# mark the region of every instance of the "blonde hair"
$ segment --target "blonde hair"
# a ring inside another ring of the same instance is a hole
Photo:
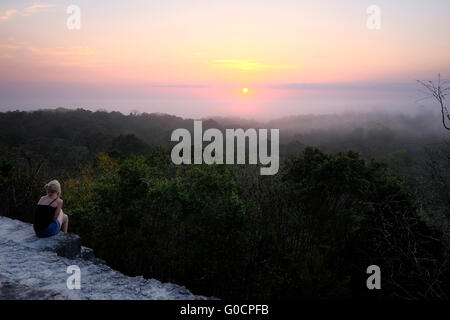
[[[59,192],[57,191],[61,192],[61,186],[58,180],[53,180],[49,182],[44,186],[44,187],[48,195],[49,194],[53,194]]]

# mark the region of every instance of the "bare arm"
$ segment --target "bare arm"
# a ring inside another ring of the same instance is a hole
[[[53,220],[56,221],[61,212],[63,204],[63,200],[61,199],[57,200],[58,203],[55,211],[55,216],[54,214]]]

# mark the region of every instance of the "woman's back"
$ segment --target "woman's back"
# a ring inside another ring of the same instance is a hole
[[[35,231],[37,232],[42,230],[49,226],[54,221],[55,217],[55,212],[57,208],[56,200],[58,200],[58,198],[51,199],[50,197],[44,195],[39,201],[35,209],[34,221],[33,226]]]
[[[56,180],[52,180],[44,186],[47,193],[46,196],[41,197],[35,208],[34,222],[33,226],[37,236],[40,237],[49,237],[58,234],[60,230],[67,234],[68,226],[68,216],[62,211],[63,201],[60,197],[61,195],[61,184]]]

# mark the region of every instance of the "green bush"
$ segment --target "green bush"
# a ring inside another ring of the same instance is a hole
[[[195,292],[226,298],[289,299],[306,298],[366,297],[374,294],[365,287],[366,267],[374,263],[390,273],[384,274],[383,297],[421,298],[416,292],[425,292],[424,298],[442,298],[447,294],[443,284],[448,273],[447,260],[440,235],[420,219],[414,196],[401,179],[388,173],[384,165],[374,162],[365,162],[354,152],[340,153],[334,156],[326,154],[317,149],[306,148],[301,154],[286,161],[279,175],[272,177],[261,177],[256,168],[241,166],[173,166],[163,150],[157,150],[149,157],[133,156],[117,161],[103,155],[95,181],[86,193],[90,196],[71,210],[73,226],[88,246],[94,247],[97,255],[106,260],[114,267],[130,275],[142,275],[185,285]],[[411,246],[415,248],[414,252],[404,251]],[[431,287],[426,280],[434,280]],[[409,271],[402,270],[407,265]]]

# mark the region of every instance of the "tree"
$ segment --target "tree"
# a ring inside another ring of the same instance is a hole
[[[441,81],[441,77],[438,73],[438,79],[437,83],[430,81],[424,82],[426,81],[416,80],[427,89],[427,96],[424,98],[434,98],[439,104],[441,108],[442,122],[445,129],[450,130],[450,115],[448,110],[445,104],[446,96],[449,95],[445,92],[450,89],[450,87],[444,87],[450,82],[446,81]]]

